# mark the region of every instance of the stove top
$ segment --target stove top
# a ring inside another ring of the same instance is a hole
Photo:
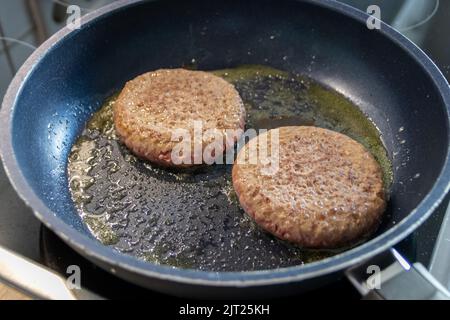
[[[90,291],[107,299],[138,299],[140,298],[165,300],[174,298],[158,292],[148,290],[131,284],[118,278],[94,265],[71,249],[52,232],[48,229],[42,226],[39,240],[42,263],[53,270],[65,276],[68,266],[73,265],[78,265],[82,271],[82,286]],[[345,299],[360,299],[359,293],[345,280],[341,280],[327,286],[327,287],[310,292],[302,297],[314,299],[315,298],[328,298],[345,297]],[[181,299],[176,300],[181,301]]]
[[[142,297],[154,299],[166,299],[168,296],[141,288],[122,280],[107,272],[102,270],[79,255],[69,247],[35,218],[31,210],[25,206],[10,185],[1,165],[0,168],[0,245],[32,260],[38,264],[44,265],[65,276],[69,265],[79,265],[82,271],[82,286],[105,298],[137,298]],[[392,1],[374,0],[369,1],[353,0],[340,0],[363,9],[373,3],[380,6],[383,14],[382,19],[401,30],[427,52],[430,56],[439,66],[446,77],[450,79],[450,42],[446,33],[450,24],[450,1],[435,0],[426,2],[421,11],[417,11],[419,0],[395,1],[395,6]],[[420,262],[426,266],[430,265],[432,254],[448,202],[448,198],[437,210],[418,230],[398,245],[397,249],[411,261]],[[359,295],[347,281],[343,279],[302,295],[302,299],[326,298],[333,299],[359,299]],[[409,3],[402,6],[400,2]]]
[[[68,276],[67,271],[69,266],[76,265],[80,267],[82,273],[81,280],[81,286],[104,298],[111,299],[149,298],[167,300],[168,296],[133,285],[101,269],[81,256],[69,247],[52,232],[40,223],[34,216],[31,210],[22,203],[8,182],[3,169],[0,169],[0,201],[3,205],[0,209],[0,245],[51,269],[64,276]],[[413,234],[398,245],[397,249],[411,261],[418,261],[428,266],[431,256],[445,212],[446,205],[442,205],[430,219]],[[342,279],[310,292],[301,295],[302,299],[326,298],[331,299],[360,299],[359,295],[346,279]],[[296,296],[291,299],[300,297]]]

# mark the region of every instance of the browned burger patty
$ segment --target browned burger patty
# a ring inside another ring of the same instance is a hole
[[[336,248],[355,243],[376,230],[386,205],[381,168],[375,159],[361,144],[342,134],[328,130],[314,127],[279,127],[279,169],[271,175],[265,175],[260,172],[267,164],[263,165],[259,158],[256,164],[242,164],[251,145],[257,144],[257,138],[252,139],[239,153],[232,173],[234,189],[244,210],[263,228],[281,239],[295,243],[306,248]],[[273,129],[263,134],[270,135]]]
[[[234,86],[221,78],[206,72],[180,69],[162,69],[141,75],[127,83],[117,99],[114,108],[114,119],[115,127],[119,137],[130,150],[138,156],[164,166],[179,166],[186,167],[194,165],[194,121],[201,121],[203,133],[207,130],[212,129],[225,138],[224,129],[235,130],[244,128],[245,116],[245,111],[242,100]],[[174,164],[171,154],[174,147],[178,142],[173,140],[172,133],[177,129],[188,129],[192,139],[192,155],[191,164]],[[200,141],[201,151],[214,140],[212,134]],[[236,135],[228,141],[224,140],[222,153],[240,137]]]

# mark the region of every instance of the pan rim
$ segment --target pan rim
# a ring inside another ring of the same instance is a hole
[[[296,282],[314,277],[327,275],[347,268],[386,250],[406,237],[428,218],[441,202],[450,189],[450,169],[450,150],[448,146],[445,162],[438,177],[430,191],[412,212],[398,224],[375,238],[355,248],[332,257],[304,265],[268,270],[237,272],[215,272],[175,268],[142,261],[135,257],[120,253],[80,233],[57,217],[37,196],[23,175],[16,159],[12,143],[12,122],[16,101],[22,90],[23,85],[47,51],[73,32],[66,27],[54,35],[36,50],[19,70],[8,89],[4,99],[0,113],[0,126],[6,130],[5,135],[0,141],[0,152],[7,175],[12,185],[25,204],[31,208],[38,219],[78,252],[82,252],[86,258],[109,265],[109,271],[113,273],[116,267],[143,276],[189,284],[243,287]],[[448,136],[450,140],[450,86],[439,69],[424,52],[408,39],[382,21],[382,29],[373,32],[380,32],[412,56],[435,84],[446,107]],[[330,0],[300,0],[335,12],[362,23],[366,22],[367,14],[347,5]],[[82,17],[81,27],[83,28],[99,19],[123,9],[144,2],[141,0],[120,0]]]

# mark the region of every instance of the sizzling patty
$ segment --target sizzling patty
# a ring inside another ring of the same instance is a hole
[[[279,128],[279,169],[271,174],[260,170],[268,166],[258,159],[256,164],[243,163],[251,147],[258,144],[256,137],[243,147],[237,157],[232,174],[234,187],[242,207],[260,226],[277,237],[297,244],[306,248],[335,248],[353,244],[376,230],[386,206],[381,169],[378,163],[362,145],[343,134],[315,127],[292,126]],[[274,130],[270,130],[262,135],[271,135]]]
[[[217,139],[217,134],[224,138],[223,149],[217,148],[211,151],[212,156],[221,156],[215,152],[223,152],[239,138],[239,136],[226,136],[224,130],[244,129],[245,111],[242,100],[234,86],[221,78],[206,72],[180,69],[162,69],[141,75],[128,82],[120,94],[114,106],[114,123],[119,137],[132,152],[141,157],[164,166],[175,166],[188,167],[199,163],[194,161],[194,147],[194,141],[200,144],[200,152]],[[172,151],[183,138],[173,139],[177,129],[188,130],[191,138],[191,163],[178,163],[171,158]],[[209,130],[210,134],[202,137],[194,136],[194,120],[198,126],[201,122],[201,134]]]

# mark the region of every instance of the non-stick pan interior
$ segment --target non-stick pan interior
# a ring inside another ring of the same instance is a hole
[[[398,223],[411,212],[431,188],[443,165],[448,146],[448,129],[444,103],[429,76],[400,45],[389,42],[377,31],[368,31],[364,25],[307,2],[287,1],[169,1],[145,2],[109,14],[72,33],[53,47],[42,58],[29,76],[17,99],[13,122],[13,145],[23,174],[35,192],[50,209],[67,224],[90,236],[74,206],[67,184],[67,161],[70,149],[91,115],[106,98],[123,86],[126,81],[148,70],[195,64],[200,70],[213,70],[248,64],[270,65],[279,69],[307,75],[343,94],[358,105],[380,130],[393,165],[394,179],[386,221],[378,232],[382,232]]]
[[[348,248],[330,251],[306,250],[277,239],[257,226],[242,209],[233,188],[231,173],[231,164],[219,164],[186,170],[162,168],[136,157],[120,141],[114,127],[113,115],[114,95],[92,117],[75,144],[69,157],[68,178],[73,199],[89,229],[101,242],[119,251],[156,263],[187,268],[214,271],[243,271],[273,269],[302,264],[322,259]],[[288,125],[313,125],[344,133],[363,143],[382,164],[387,189],[390,184],[392,173],[389,160],[377,129],[361,112],[358,108],[342,96],[304,77],[262,66],[253,65],[215,71],[211,71],[234,84],[243,100],[246,111],[246,129],[251,130],[267,129]]]

